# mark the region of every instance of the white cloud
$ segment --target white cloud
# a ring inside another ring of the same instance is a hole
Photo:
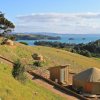
[[[27,32],[25,31],[30,32],[49,32],[66,33],[87,33],[85,34],[90,33],[100,33],[100,13],[33,13],[35,14],[23,15],[17,16],[16,31]]]

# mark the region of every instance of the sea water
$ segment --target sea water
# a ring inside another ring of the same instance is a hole
[[[56,41],[64,43],[73,43],[77,44],[82,43],[87,43],[98,40],[99,38],[100,40],[100,34],[57,34],[55,35],[56,34],[52,35],[52,36],[60,36],[62,38],[59,40],[37,40],[38,41],[52,41],[52,42]],[[18,40],[17,42],[21,42],[22,41],[28,43],[30,45],[34,45],[34,43],[36,40]],[[50,34],[47,35],[50,35],[51,36]]]

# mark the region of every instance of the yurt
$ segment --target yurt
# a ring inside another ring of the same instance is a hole
[[[75,75],[74,74],[73,81],[73,88],[77,90],[79,90],[84,93],[92,94],[96,94],[94,95],[99,94],[100,96],[100,69],[96,68],[90,68],[86,70]]]

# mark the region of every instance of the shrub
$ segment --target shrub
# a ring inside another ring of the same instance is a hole
[[[91,57],[91,53],[89,51],[85,50],[81,50],[80,54],[88,57]]]
[[[16,39],[16,37],[14,36],[10,36],[9,39],[13,41],[17,40]]]
[[[17,40],[16,39],[16,37],[12,35],[8,35],[4,37],[13,41]]]
[[[77,53],[75,49],[72,49],[71,52],[73,53]]]
[[[26,80],[25,69],[24,65],[21,64],[20,60],[16,60],[18,61],[15,61],[15,63],[13,67],[12,73],[13,77],[23,83],[25,83]]]
[[[34,63],[33,61],[33,66],[38,67],[43,67],[43,62],[39,61],[35,61]]]

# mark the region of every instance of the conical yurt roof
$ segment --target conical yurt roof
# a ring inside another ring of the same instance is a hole
[[[78,74],[74,76],[75,81],[76,80],[79,80],[89,82],[100,82],[100,69],[96,68],[90,68],[86,70],[82,72],[81,72]]]

